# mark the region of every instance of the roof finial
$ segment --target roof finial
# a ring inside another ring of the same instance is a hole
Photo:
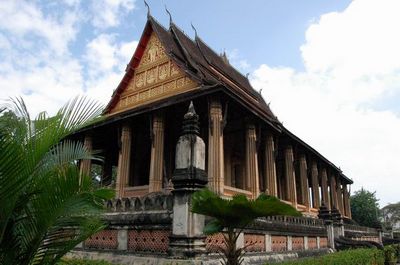
[[[168,9],[167,10],[167,5],[165,5],[165,10],[169,16],[169,19],[170,27],[173,22],[172,17],[172,16]]]
[[[194,26],[192,22],[191,21],[191,26],[195,33],[195,38],[197,38],[198,37],[196,28]]]
[[[150,17],[150,8],[147,2],[145,1],[147,0],[143,0],[145,5],[147,8],[147,17]]]

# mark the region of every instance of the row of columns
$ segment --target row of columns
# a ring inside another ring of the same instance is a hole
[[[300,154],[297,161],[299,165],[299,182],[301,186],[298,195],[296,189],[296,179],[294,155],[292,146],[288,143],[284,148],[284,175],[283,184],[284,200],[289,201],[295,208],[299,202],[308,208],[319,208],[322,202],[330,209],[335,206],[343,215],[351,217],[349,195],[346,185],[341,185],[337,176],[328,177],[326,168],[319,168],[315,160],[308,164],[305,154]],[[222,195],[224,191],[224,171],[223,116],[221,102],[215,98],[210,100],[209,105],[208,155],[208,185],[211,190]],[[149,192],[161,191],[163,187],[163,178],[165,119],[163,113],[154,114],[152,122],[152,139],[149,184]],[[255,124],[249,120],[246,125],[245,139],[245,170],[246,174],[244,182],[245,189],[251,192],[253,198],[257,197],[260,191],[259,184],[259,170],[257,154],[257,136]],[[121,143],[118,161],[117,179],[116,183],[117,197],[123,197],[124,189],[128,184],[130,169],[132,138],[132,127],[126,123],[122,128],[120,143]],[[265,139],[263,175],[266,191],[269,195],[278,196],[277,171],[275,160],[276,156],[275,143],[273,134],[268,133]],[[82,160],[81,165],[81,172],[90,173],[90,160]],[[92,146],[91,136],[84,139],[84,145],[91,150]],[[310,171],[311,179],[309,184],[308,171]],[[311,199],[308,193],[311,186]],[[320,186],[321,188],[321,199],[320,196]]]
[[[284,150],[284,198],[294,206],[300,202],[308,208],[320,208],[322,201],[330,209],[332,205],[340,211],[343,215],[350,216],[349,196],[346,185],[337,184],[336,177],[330,177],[330,197],[328,191],[328,178],[326,168],[321,168],[321,172],[318,171],[318,166],[315,160],[311,162],[311,184],[308,180],[308,166],[305,154],[300,154],[299,161],[300,195],[296,191],[296,179],[294,165],[294,157],[292,145],[288,144]],[[219,194],[224,194],[224,159],[223,136],[223,116],[221,102],[216,99],[212,99],[209,104],[209,117],[208,166],[209,188],[213,191]],[[247,121],[245,135],[245,176],[244,185],[245,189],[251,192],[253,198],[257,197],[260,191],[259,186],[259,171],[257,153],[257,137],[255,125],[251,121]],[[265,141],[264,181],[267,193],[274,196],[278,196],[277,172],[276,172],[274,135],[267,134]],[[311,186],[312,206],[309,194],[309,186]],[[321,188],[321,197],[320,194],[320,186]]]

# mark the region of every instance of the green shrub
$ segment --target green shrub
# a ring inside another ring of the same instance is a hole
[[[384,247],[384,251],[385,261],[388,262],[393,262],[397,260],[397,250],[394,245],[389,245]]]
[[[63,259],[56,264],[57,265],[117,265],[103,260],[94,260],[76,259]]]
[[[353,250],[342,251],[326,255],[319,257],[303,259],[299,260],[280,263],[280,265],[383,265],[385,260],[383,251],[376,249],[357,249]]]

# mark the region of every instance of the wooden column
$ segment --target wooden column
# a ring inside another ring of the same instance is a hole
[[[338,209],[342,215],[344,215],[343,198],[342,194],[342,190],[341,183],[339,175],[336,180],[336,187],[337,197],[338,205]]]
[[[291,202],[294,207],[298,206],[297,205],[296,187],[295,176],[294,168],[293,163],[294,163],[293,150],[291,145],[287,145],[289,146],[286,146],[284,155],[285,161],[285,191],[286,195],[285,199]]]
[[[350,194],[347,187],[349,186],[346,184],[344,184],[343,187],[343,197],[344,205],[345,215],[349,218],[351,218],[351,214],[350,199]]]
[[[329,179],[330,179],[330,193],[331,205],[331,209],[335,208],[338,209],[338,204],[336,188],[336,180],[334,175],[331,175]]]
[[[163,173],[164,151],[164,117],[163,113],[156,113],[153,118],[153,122],[152,127],[153,135],[151,153],[150,169],[149,184],[149,192],[157,192],[162,190],[163,180]]]
[[[254,199],[259,195],[259,185],[258,162],[257,156],[256,137],[256,130],[254,124],[248,123],[246,126],[246,186],[247,190],[251,191]]]
[[[316,162],[314,161],[312,162],[311,175],[311,180],[312,184],[311,186],[313,202],[313,208],[317,208],[317,210],[320,206],[319,186],[318,173],[318,167]]]
[[[85,159],[81,161],[80,166],[80,174],[83,175],[89,175],[91,172],[91,164],[92,164],[90,159]],[[85,135],[84,141],[84,145],[83,143],[85,149],[90,152],[92,151],[92,137],[89,135]]]
[[[274,140],[273,135],[268,133],[266,137],[265,156],[264,177],[265,175],[266,192],[267,194],[273,196],[278,196],[277,191],[277,177],[276,172],[275,155],[275,151]]]
[[[321,186],[322,196],[322,200],[329,211],[331,209],[329,196],[328,189],[328,184],[327,173],[326,168],[322,168],[320,173],[321,177]]]
[[[218,194],[223,194],[224,184],[224,164],[223,141],[222,114],[222,109],[220,101],[217,99],[211,99],[209,107],[209,126],[208,149],[208,188]]]
[[[121,148],[119,152],[118,165],[116,185],[116,194],[117,198],[123,197],[124,191],[125,186],[127,186],[128,182],[130,167],[131,147],[132,137],[131,132],[131,128],[129,125],[125,125],[122,127],[121,138]]]
[[[310,208],[310,204],[308,188],[307,168],[307,164],[306,157],[304,154],[301,154],[299,160],[299,164],[300,168],[299,172],[300,174],[301,194],[301,202],[308,208],[306,209]]]

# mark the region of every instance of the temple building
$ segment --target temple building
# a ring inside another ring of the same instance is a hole
[[[103,113],[103,119],[80,131],[78,135],[89,149],[100,150],[104,161],[96,166],[94,161],[81,161],[81,171],[89,173],[94,165],[101,169],[100,180],[101,185],[115,185],[117,198],[139,197],[150,193],[166,191],[172,189],[171,179],[174,171],[176,155],[175,146],[180,135],[182,119],[191,100],[200,118],[200,135],[206,146],[205,158],[209,189],[225,197],[230,197],[235,194],[243,194],[250,198],[255,198],[261,193],[273,195],[290,204],[309,217],[317,217],[319,207],[323,204],[329,209],[337,209],[343,217],[351,219],[349,186],[352,182],[341,170],[326,158],[283,126],[259,92],[255,91],[248,80],[230,64],[225,54],[217,54],[196,34],[194,40],[190,38],[171,21],[168,30],[158,23],[152,16],[148,16],[140,41],[128,65],[124,76],[112,96]]]

